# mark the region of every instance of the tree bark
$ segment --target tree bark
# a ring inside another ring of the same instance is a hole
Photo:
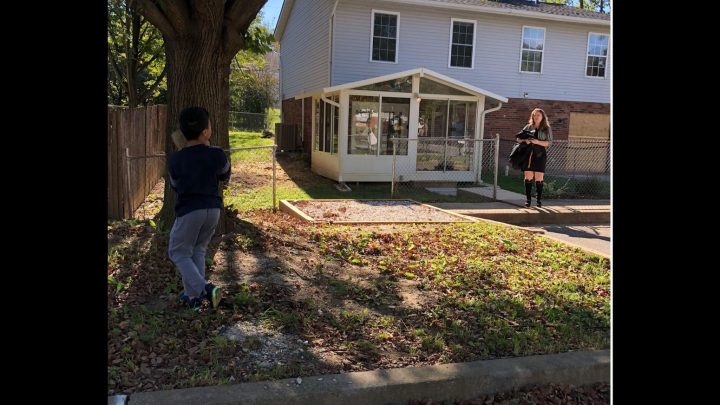
[[[221,0],[204,1],[168,0],[161,2],[150,0],[128,0],[131,5],[162,33],[166,52],[168,112],[167,116],[166,151],[167,157],[176,150],[171,134],[178,128],[178,113],[184,108],[192,106],[204,107],[209,111],[212,128],[211,144],[229,149],[228,123],[230,62],[237,52],[245,46],[244,35],[266,0]],[[170,227],[175,220],[174,208],[176,197],[166,173],[164,201],[158,220],[163,226]],[[224,233],[230,222],[226,215],[222,215],[217,229],[217,233]]]
[[[221,39],[221,32],[202,29],[182,41],[166,41],[167,90],[168,104],[166,143],[165,150],[167,156],[176,151],[171,135],[179,126],[178,120],[180,111],[186,107],[195,106],[204,107],[209,111],[212,128],[211,145],[216,145],[225,149],[229,148],[228,120],[229,98],[229,80],[230,66],[229,61],[221,54],[217,52]],[[174,208],[176,197],[166,172],[164,202],[158,220],[170,228],[175,218]],[[225,215],[221,215],[221,220],[216,231],[222,234],[225,230]]]

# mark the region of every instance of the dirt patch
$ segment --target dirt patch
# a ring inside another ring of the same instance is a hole
[[[422,204],[407,200],[341,200],[337,201],[307,200],[305,201],[291,201],[290,203],[315,220],[341,223],[364,222],[379,222],[383,223],[398,222],[472,222],[468,219]]]
[[[297,336],[282,333],[251,322],[242,321],[230,326],[220,329],[220,335],[224,336],[231,340],[237,341],[241,346],[241,350],[247,354],[247,359],[261,369],[267,369],[277,366],[282,366],[289,363],[293,359],[302,360],[304,348],[308,345],[308,342],[298,338]]]

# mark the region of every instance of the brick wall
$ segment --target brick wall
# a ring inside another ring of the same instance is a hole
[[[305,117],[304,122],[304,128],[300,129],[300,127],[303,123],[301,115],[303,111],[302,100],[300,99],[286,99],[282,101],[282,123],[297,124],[299,129],[303,131],[303,151],[309,154],[312,149],[312,97],[307,97],[305,100],[304,113]]]
[[[484,138],[492,138],[498,132],[501,139],[514,140],[514,136],[528,122],[531,111],[535,108],[542,108],[548,116],[554,139],[559,140],[568,140],[570,112],[605,114],[610,114],[610,104],[604,103],[599,103],[539,100],[535,99],[511,98],[508,103],[503,104],[500,110],[486,114]],[[490,107],[486,103],[486,108]]]
[[[598,103],[563,101],[555,101],[518,98],[511,98],[508,103],[503,104],[502,109],[486,114],[484,138],[494,138],[496,133],[500,134],[501,141],[499,151],[500,162],[505,162],[514,144],[515,136],[528,122],[531,111],[535,108],[542,108],[547,115],[553,132],[553,140],[567,140],[569,135],[570,113],[575,112],[606,114],[610,114],[610,104],[604,103]],[[494,103],[486,103],[485,108],[491,108],[498,104]]]

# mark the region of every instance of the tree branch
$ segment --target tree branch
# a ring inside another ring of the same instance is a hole
[[[193,4],[193,12],[197,15],[199,20],[205,23],[209,23],[213,21],[219,21],[214,18],[222,17],[223,13],[223,0],[208,0],[200,1],[196,0]],[[219,14],[219,16],[213,15],[215,14]]]
[[[148,20],[152,24],[159,29],[164,36],[170,38],[176,38],[178,34],[166,15],[156,6],[153,0],[128,0],[131,7]]]
[[[113,44],[115,47],[116,51],[120,52],[119,44],[116,33],[114,29],[110,28],[111,25],[109,25],[108,28],[108,32],[112,38]]]
[[[110,59],[111,65],[117,76],[119,81],[122,83],[124,81],[124,77],[116,59],[114,56],[113,52],[109,52]]]
[[[245,26],[245,30],[247,28],[267,1],[267,0],[230,0],[226,2],[225,11],[225,24],[236,25],[242,23],[249,19],[249,20]]]
[[[180,36],[186,33],[187,30],[190,23],[190,11],[186,0],[164,0],[159,3],[167,18],[170,24],[175,28],[175,32]]]
[[[148,24],[147,18],[146,20],[143,16],[140,21],[141,30],[140,34],[140,38],[144,38],[149,26],[153,25],[149,23]]]
[[[143,40],[140,48],[140,53],[148,53],[152,51],[153,42],[155,41],[162,40],[163,37],[157,38],[159,31],[156,29],[149,29],[150,32],[147,38]],[[152,25],[146,22],[146,27],[152,27]]]
[[[167,64],[166,64],[163,69],[163,70],[156,80],[154,84],[149,87],[142,95],[141,100],[145,100],[148,96],[152,94],[162,81],[167,71]]]
[[[161,52],[159,51],[155,53],[149,60],[139,63],[138,70],[141,70],[148,66],[151,63],[160,56]]]
[[[254,19],[267,0],[248,0],[244,1],[236,0],[229,0],[226,5],[224,24],[224,52],[227,58],[231,58],[240,50],[245,47],[244,35]]]

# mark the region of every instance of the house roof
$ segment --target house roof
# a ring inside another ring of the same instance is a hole
[[[402,77],[419,74],[423,77],[429,77],[433,79],[453,85],[462,89],[467,92],[488,97],[504,103],[508,102],[507,98],[477,87],[468,84],[425,68],[414,68],[416,69],[407,70],[395,73],[354,82],[323,88],[323,93],[331,93],[339,90],[355,88],[375,83],[387,81]]]
[[[524,0],[497,0],[493,1],[489,0],[428,0],[425,2],[436,3],[445,3],[448,5],[459,5],[478,6],[494,8],[501,10],[521,10],[554,15],[561,16],[580,17],[590,19],[610,21],[610,14],[602,13],[597,12],[564,5]]]
[[[528,0],[404,0],[393,0],[394,2],[443,8],[496,14],[500,14],[534,18],[600,25],[610,25],[610,14],[596,12],[558,4],[553,4]],[[276,39],[281,39],[295,0],[284,0],[281,12],[274,33]]]
[[[283,0],[280,14],[278,18],[274,32],[275,40],[280,41],[286,25],[293,6],[294,4],[294,0]]]

